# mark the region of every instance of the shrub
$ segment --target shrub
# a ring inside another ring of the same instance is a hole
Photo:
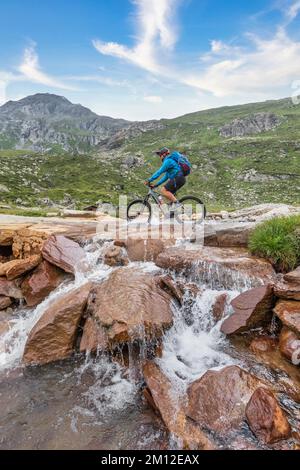
[[[256,228],[250,236],[249,243],[249,249],[254,254],[270,260],[276,269],[281,272],[286,272],[295,269],[300,263],[300,215],[293,215],[295,216],[283,217],[278,217],[267,221],[256,227]]]

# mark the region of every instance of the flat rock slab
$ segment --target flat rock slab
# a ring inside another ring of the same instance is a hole
[[[8,280],[13,280],[21,276],[34,269],[41,261],[41,255],[32,255],[25,259],[18,260],[14,260],[1,264],[0,265],[0,276],[6,276]]]
[[[222,288],[235,288],[241,286],[249,285],[249,287],[274,282],[276,274],[271,264],[267,261],[250,255],[247,250],[238,248],[223,248],[205,247],[194,250],[187,249],[179,248],[169,248],[158,256],[156,263],[161,268],[177,272],[183,272],[199,280],[209,284],[213,282],[215,287],[218,282]]]
[[[47,261],[64,270],[65,272],[73,274],[76,272],[76,269],[81,269],[86,259],[86,254],[79,244],[61,235],[53,235],[44,243],[42,251],[42,255]]]

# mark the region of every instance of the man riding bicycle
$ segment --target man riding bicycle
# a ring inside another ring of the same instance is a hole
[[[154,188],[155,188],[168,181],[166,185],[161,190],[161,195],[166,198],[172,203],[174,204],[175,208],[180,207],[180,204],[175,195],[179,189],[185,185],[186,181],[186,176],[190,171],[190,165],[187,159],[177,152],[171,154],[168,148],[165,147],[155,152],[160,158],[162,165],[144,184]],[[165,175],[154,185],[151,183],[163,174]]]

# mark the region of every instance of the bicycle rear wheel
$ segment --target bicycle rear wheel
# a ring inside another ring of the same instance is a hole
[[[136,221],[134,222],[145,223],[150,223],[152,214],[150,203],[146,201],[141,199],[138,199],[133,201],[128,205],[127,210],[127,219],[129,222]]]
[[[176,220],[180,223],[186,223],[201,224],[205,220],[206,214],[206,208],[204,204],[201,199],[195,196],[185,196],[179,200],[181,206],[175,213]]]

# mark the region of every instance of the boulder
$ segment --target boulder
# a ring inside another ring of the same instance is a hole
[[[14,230],[10,230],[6,229],[7,230],[0,229],[0,246],[11,246],[13,243]]]
[[[61,282],[65,279],[65,275],[64,271],[49,263],[48,261],[44,260],[35,270],[33,273],[26,277],[26,279],[22,282],[21,287],[23,295],[26,301],[27,305],[31,307],[37,305],[45,299],[52,291],[58,287]]]
[[[292,330],[299,335],[300,333],[300,302],[294,301],[290,301],[280,300],[276,305],[274,311],[277,316],[285,326]]]
[[[228,299],[228,295],[227,293],[223,293],[219,295],[218,295],[212,307],[212,314],[215,321],[218,322],[223,318],[227,304]]]
[[[74,274],[77,268],[80,269],[83,265],[86,258],[86,255],[84,251],[77,242],[75,242],[67,238],[62,235],[53,235],[43,244],[42,254],[45,259],[52,264],[62,269],[68,273]]]
[[[171,306],[172,296],[160,287],[160,281],[159,276],[154,276],[140,269],[132,268],[119,268],[112,273],[107,280],[93,289],[93,300],[90,304],[88,309],[89,313],[100,327],[105,328],[109,342],[112,346],[121,343],[125,343],[132,342],[136,340],[155,339],[161,337],[166,329],[170,328],[173,323],[173,315]]]
[[[246,248],[248,247],[249,237],[254,228],[254,223],[244,222],[222,221],[224,222],[208,225],[206,225],[204,234],[205,246],[218,247],[241,247]]]
[[[61,296],[47,308],[40,319],[31,331],[28,337],[25,348],[23,357],[23,361],[26,365],[43,364],[67,358],[73,353],[77,332],[88,298],[92,285],[88,283]]]
[[[113,267],[120,266],[126,266],[129,264],[129,260],[124,249],[118,246],[109,246],[104,252],[104,263],[109,266]]]
[[[14,232],[12,248],[14,258],[19,259],[24,259],[32,255],[41,254],[42,247],[44,243],[47,239],[49,235],[45,232],[28,228],[23,228]]]
[[[280,334],[279,341],[279,347],[280,351],[283,356],[291,361],[292,361],[293,357],[294,354],[299,351],[300,354],[300,336],[298,335],[293,331],[286,327],[283,327]]]
[[[10,281],[5,278],[1,277],[3,278],[0,278],[0,295],[13,298],[16,299],[22,299],[23,295],[21,290],[17,285],[15,281]]]
[[[254,392],[247,405],[246,410],[246,417],[250,428],[256,437],[267,444],[272,444],[281,440],[290,438],[291,432],[291,428],[284,412],[281,408],[275,397],[271,391],[260,387]]]
[[[0,267],[0,276],[6,276],[8,280],[12,280],[17,278],[23,275],[32,270],[40,263],[41,259],[41,255],[33,255],[25,259],[20,259],[14,260],[4,263]]]
[[[223,248],[205,247],[191,250],[177,247],[179,248],[170,248],[166,250],[157,257],[156,263],[160,268],[167,269],[177,272],[182,272],[192,276],[193,279],[218,287],[229,289],[243,287],[248,284],[254,286],[275,281],[276,276],[275,272],[270,262],[249,255],[247,250],[239,248]]]
[[[278,343],[276,339],[272,337],[266,336],[262,336],[252,340],[250,345],[250,349],[253,353],[257,354],[274,351],[277,347]]]
[[[295,300],[300,301],[300,284],[295,282],[279,281],[281,282],[276,283],[274,287],[274,292],[276,296],[277,297],[282,299],[291,300]]]
[[[140,261],[147,262],[151,261],[155,262],[159,254],[166,250],[165,249],[174,244],[174,240],[169,239],[165,240],[160,238],[148,238],[130,237],[130,236],[123,242],[123,246],[126,248],[130,261],[135,262]],[[120,245],[120,239],[114,243]]]
[[[5,297],[7,296],[0,295],[0,311],[5,309],[9,307],[12,303],[12,301],[10,297]]]
[[[211,370],[207,372],[198,380],[192,383],[188,389],[188,402],[187,415],[199,425],[204,426],[210,430],[222,434],[224,434],[231,430],[240,428],[245,418],[245,410],[248,402],[255,390],[259,387],[264,385],[258,378],[237,366],[229,366],[217,371]]]
[[[144,391],[144,395],[152,408],[158,413],[172,437],[180,441],[182,449],[189,450],[211,450],[215,448],[214,443],[208,437],[199,427],[194,425],[186,416],[185,409],[184,400],[179,398],[170,381],[161,370],[158,365],[148,360],[143,367],[143,375],[147,387]]]
[[[241,294],[231,302],[233,309],[233,314],[222,323],[221,331],[226,335],[242,333],[254,327],[262,326],[270,322],[273,314],[272,309],[274,305],[273,286],[268,284],[263,286],[252,289]]]
[[[86,320],[84,326],[83,333],[80,344],[80,352],[88,352],[95,353],[109,349],[109,343],[107,334],[104,328],[100,324],[99,326],[93,317],[89,316]]]
[[[284,280],[289,283],[293,283],[300,284],[300,265],[299,267],[295,269],[295,270],[284,275]]]

